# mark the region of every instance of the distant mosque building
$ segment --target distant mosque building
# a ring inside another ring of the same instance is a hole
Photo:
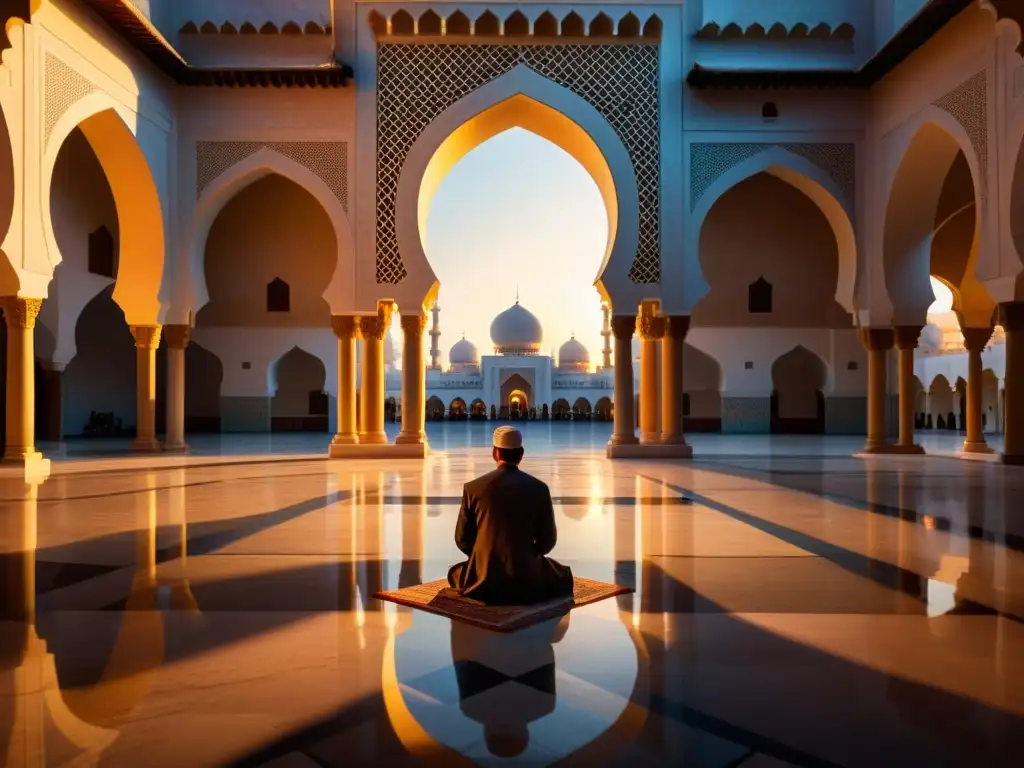
[[[610,312],[606,309],[602,334],[605,340],[601,364],[592,373],[590,353],[574,336],[560,346],[557,359],[540,353],[544,339],[542,322],[516,299],[516,303],[493,318],[490,331],[493,354],[481,356],[477,347],[463,336],[449,349],[447,370],[442,370],[440,344],[440,308],[436,303],[432,309],[430,362],[426,374],[426,416],[428,420],[477,418],[516,419],[585,419],[610,420],[612,412],[612,387]],[[386,349],[388,411],[395,413],[401,402],[401,373],[393,370],[394,354]]]

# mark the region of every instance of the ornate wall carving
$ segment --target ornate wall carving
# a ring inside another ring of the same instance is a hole
[[[348,208],[348,142],[270,142],[248,141],[199,141],[196,146],[197,160],[196,193],[197,200],[209,184],[225,171],[264,148],[270,149],[306,167],[321,179],[328,186],[347,212]]]
[[[987,199],[988,151],[987,70],[982,70],[948,93],[935,101],[933,105],[945,111],[959,122],[967,134],[978,159],[981,180],[981,189],[977,191],[982,199]]]
[[[715,181],[732,168],[744,161],[772,148],[779,148],[801,157],[818,166],[829,175],[846,197],[846,201],[852,209],[855,203],[856,178],[855,145],[851,143],[694,143],[690,145],[690,212],[695,210],[700,200]]]
[[[395,201],[399,176],[410,148],[430,122],[462,97],[522,63],[587,100],[611,123],[629,153],[636,173],[639,197],[639,241],[629,277],[634,283],[657,283],[660,278],[659,210],[660,206],[659,99],[658,47],[652,44],[596,45],[456,45],[379,43],[378,48],[376,282],[391,285],[404,279],[406,272],[396,240]]]
[[[72,105],[98,89],[92,82],[49,52],[46,56],[45,70],[44,148],[48,143],[52,132],[58,121]]]

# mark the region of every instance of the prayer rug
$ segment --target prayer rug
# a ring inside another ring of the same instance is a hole
[[[456,591],[449,588],[446,578],[400,589],[375,593],[375,598],[437,614],[478,627],[498,632],[511,632],[566,613],[570,610],[618,595],[634,592],[633,588],[577,577],[574,580],[574,594],[572,598],[563,598],[527,606],[489,606],[477,601],[459,596]]]

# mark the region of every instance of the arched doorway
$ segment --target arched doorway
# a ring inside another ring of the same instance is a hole
[[[585,397],[580,397],[573,403],[572,413],[573,419],[591,420],[592,415],[592,408],[590,403]]]
[[[825,430],[825,409],[824,390],[827,380],[827,369],[824,362],[809,350],[799,345],[777,359],[772,367],[771,433],[823,434]]]
[[[444,403],[438,396],[434,395],[427,400],[426,407],[426,418],[429,420],[444,420],[446,409]]]
[[[455,398],[450,402],[448,414],[450,420],[466,420],[468,415],[466,403],[462,398]]]
[[[520,373],[514,373],[505,380],[501,387],[501,410],[498,418],[515,420],[525,418],[528,414],[528,410],[531,403],[532,387],[529,382]]]
[[[610,421],[613,416],[613,412],[612,401],[607,397],[601,397],[595,405],[594,414],[595,418],[600,421]]]
[[[218,357],[198,343],[192,341],[186,348],[186,413],[185,420],[186,432],[195,433],[216,433],[221,431],[221,386],[223,379],[223,365]]]
[[[930,384],[928,397],[929,401],[929,410],[934,428],[938,430],[945,430],[950,429],[949,418],[954,408],[954,392],[953,387],[945,376],[940,374],[935,377]]]
[[[324,364],[316,357],[296,346],[272,364],[272,374],[275,385],[271,402],[271,432],[292,432],[299,431],[328,432],[329,410],[329,398],[325,391],[326,373]]]
[[[551,414],[552,420],[568,420],[571,416],[571,408],[567,399],[559,398],[552,403]]]
[[[487,409],[485,403],[480,399],[474,399],[470,406],[470,418],[474,420],[485,420],[487,417]]]
[[[683,415],[685,432],[720,432],[722,427],[721,367],[713,357],[688,343],[684,343],[683,354]]]

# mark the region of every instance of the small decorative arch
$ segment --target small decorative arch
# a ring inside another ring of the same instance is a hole
[[[728,24],[720,30],[719,37],[722,39],[739,39],[743,37],[743,28],[733,22]]]
[[[596,402],[594,409],[594,414],[597,419],[601,421],[608,421],[612,419],[613,415],[613,408],[611,399],[607,397],[602,397]]]
[[[390,17],[390,34],[395,35],[414,35],[416,30],[415,19],[406,11],[402,8]]]
[[[476,20],[474,27],[474,34],[481,36],[496,36],[501,34],[501,23],[497,16],[489,10],[485,10]]]
[[[517,9],[510,14],[506,19],[504,25],[504,36],[528,36],[530,31],[530,23],[527,17],[521,11]]]
[[[793,349],[777,358],[771,369],[773,390],[771,400],[771,432],[776,433],[803,433],[820,434],[825,432],[825,390],[828,384],[828,367],[820,357],[802,345],[797,345]]]
[[[442,31],[442,19],[432,9],[428,9],[418,18],[418,34],[423,35],[441,35]]]
[[[551,415],[554,420],[565,420],[569,418],[571,414],[571,408],[567,399],[559,398],[554,401],[551,410]]]
[[[303,29],[305,34],[310,35],[324,35],[328,33],[327,27],[321,25],[316,22],[311,20],[311,21],[306,22]]]
[[[259,33],[265,35],[274,35],[279,34],[279,28],[272,22],[268,21],[259,28]]]
[[[629,12],[620,19],[618,27],[618,37],[631,38],[639,37],[641,33],[641,26],[638,18],[633,12]]]
[[[186,21],[179,30],[179,34],[198,34],[199,30],[194,21]]]
[[[573,405],[573,417],[579,419],[590,419],[592,415],[592,407],[590,402],[583,396],[577,398]]]
[[[219,29],[216,24],[208,20],[203,23],[199,29],[199,34],[219,34]]]
[[[240,34],[247,35],[255,35],[259,33],[259,31],[252,22],[245,21],[247,22],[243,22],[239,29]]]
[[[748,286],[748,312],[751,314],[767,314],[773,312],[773,286],[762,275],[759,278]]]
[[[335,232],[338,250],[335,272],[324,296],[334,314],[343,314],[355,307],[354,286],[354,255],[353,238],[348,219],[337,197],[324,181],[309,169],[293,160],[269,148],[264,148],[226,170],[207,185],[196,206],[191,236],[185,245],[188,249],[188,297],[183,297],[182,304],[195,314],[209,299],[203,266],[206,244],[210,229],[223,207],[240,191],[259,179],[271,174],[281,175],[304,189],[318,201],[330,218]]]
[[[648,18],[643,27],[642,37],[653,40],[660,40],[662,36],[663,23],[658,15],[655,14]]]
[[[771,101],[763,103],[761,113],[763,119],[767,121],[775,121],[779,116],[779,110],[777,104]]]
[[[387,35],[388,31],[388,21],[382,14],[375,10],[371,10],[367,17],[368,24],[377,37],[382,37]]]
[[[426,408],[426,418],[429,420],[439,420],[444,418],[446,409],[442,400],[435,395],[427,399]]]
[[[238,29],[229,21],[225,21],[221,26],[220,33],[226,35],[233,35],[238,34]]]
[[[281,34],[286,35],[301,35],[303,32],[299,24],[294,21],[287,21],[281,29]]]
[[[280,278],[275,278],[267,285],[266,292],[266,312],[290,312],[290,285]]]
[[[589,37],[610,37],[614,36],[614,21],[606,14],[600,11],[591,22],[589,28]]]
[[[563,18],[561,26],[561,33],[563,37],[584,37],[586,32],[586,28],[584,20],[574,11],[572,11]]]
[[[463,13],[457,10],[446,19],[445,30],[445,35],[471,35],[471,26],[469,18]]]
[[[478,420],[482,420],[487,418],[487,409],[483,400],[478,398],[473,400],[470,406],[470,418]]]
[[[549,11],[545,11],[534,21],[534,35],[540,37],[557,37],[559,33],[559,27],[557,18]]]

